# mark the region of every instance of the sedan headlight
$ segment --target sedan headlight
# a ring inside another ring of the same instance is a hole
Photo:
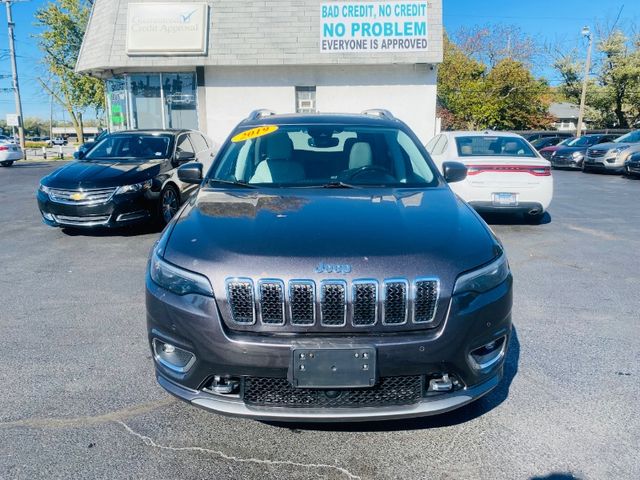
[[[178,295],[197,294],[213,297],[213,291],[209,280],[204,276],[178,267],[165,261],[158,256],[157,252],[153,252],[150,263],[150,275],[152,280],[158,285]]]
[[[50,188],[44,185],[40,184],[39,186],[39,190],[44,193],[48,195],[50,192],[51,191]]]
[[[506,255],[502,254],[498,258],[488,265],[460,276],[455,283],[454,294],[475,292],[473,293],[482,293],[490,290],[496,287],[506,280],[510,274],[510,270]]]
[[[581,152],[577,151],[573,153],[572,156],[574,159],[578,159],[583,158],[584,154]]]
[[[133,193],[147,190],[151,188],[152,184],[152,180],[148,180],[137,184],[121,186],[116,190],[116,195],[128,193]]]

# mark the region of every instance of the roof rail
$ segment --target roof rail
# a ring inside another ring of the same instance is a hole
[[[265,117],[276,115],[276,113],[271,110],[267,109],[258,109],[253,111],[249,114],[249,115],[246,120],[249,121],[256,120]]]
[[[367,109],[362,112],[363,115],[369,115],[376,116],[387,119],[388,120],[394,120],[396,119],[392,113],[388,110],[384,109]]]

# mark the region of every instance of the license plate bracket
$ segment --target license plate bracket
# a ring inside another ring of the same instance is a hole
[[[493,193],[493,204],[497,206],[515,206],[518,204],[517,195],[514,193],[502,192],[497,193]]]
[[[362,346],[363,347],[339,348],[294,348],[292,352],[292,360],[289,371],[289,380],[294,387],[301,388],[339,389],[344,388],[364,388],[374,386],[377,380],[376,371],[376,351],[374,347]]]

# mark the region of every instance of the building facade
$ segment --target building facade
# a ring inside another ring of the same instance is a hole
[[[442,60],[442,0],[375,1],[259,0],[162,1],[95,0],[76,70],[107,80],[107,115],[110,129],[140,128],[197,128],[221,143],[234,126],[252,110],[265,107],[279,113],[304,112],[341,112],[356,113],[369,108],[385,108],[409,124],[424,142],[435,134],[437,66]]]

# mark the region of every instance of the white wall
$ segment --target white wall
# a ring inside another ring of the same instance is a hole
[[[358,113],[367,108],[384,108],[390,110],[394,115],[407,123],[425,144],[435,134],[436,96],[436,69],[426,65],[390,65],[386,66],[325,66],[303,67],[289,66],[267,67],[207,67],[205,71],[206,98],[205,102],[207,123],[206,130],[210,137],[221,144],[235,126],[253,110],[266,107],[278,113],[291,113],[295,111],[295,86],[317,86],[316,107],[320,113]]]

